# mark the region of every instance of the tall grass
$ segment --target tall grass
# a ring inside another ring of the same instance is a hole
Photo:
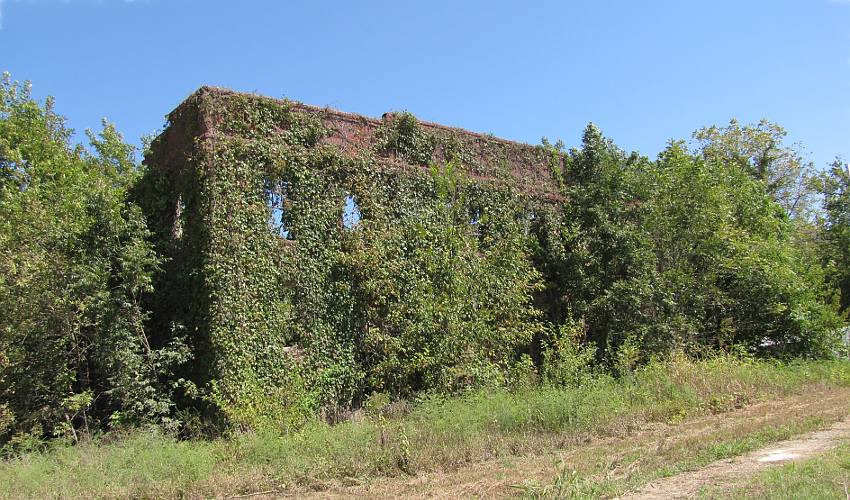
[[[673,421],[693,415],[724,411],[756,401],[799,392],[816,384],[850,387],[850,363],[843,361],[800,361],[789,364],[722,357],[699,361],[678,357],[649,365],[625,377],[594,376],[575,387],[530,386],[514,390],[493,389],[450,398],[430,397],[414,403],[405,415],[391,419],[378,413],[333,426],[318,421],[289,436],[244,434],[229,438],[205,441],[178,441],[158,433],[138,431],[119,438],[101,439],[75,446],[56,446],[45,451],[29,453],[0,463],[0,494],[4,497],[130,497],[203,496],[283,489],[295,486],[316,486],[329,479],[362,478],[399,475],[451,468],[493,457],[528,453],[563,446],[594,435],[618,435],[648,421]]]

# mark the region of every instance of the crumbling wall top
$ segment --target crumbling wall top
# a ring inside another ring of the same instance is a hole
[[[464,151],[463,156],[458,161],[471,178],[480,181],[508,179],[521,191],[531,196],[556,201],[559,197],[552,172],[554,166],[560,167],[562,159],[559,155],[553,162],[553,153],[540,145],[531,145],[466,130],[425,121],[417,121],[421,130],[434,138],[439,147],[435,147],[431,162],[438,163],[447,161],[453,152]],[[187,114],[196,119],[188,121],[198,128],[193,135],[207,137],[217,133],[220,124],[210,109],[204,106],[203,102],[213,102],[235,98],[270,102],[288,106],[294,111],[318,117],[332,133],[322,141],[336,145],[344,153],[352,156],[375,147],[380,139],[380,131],[399,117],[401,113],[386,113],[379,119],[333,109],[313,106],[293,101],[276,99],[255,94],[243,93],[217,87],[204,86],[190,96],[168,116],[170,123],[180,123],[183,127],[187,122]],[[411,163],[402,159],[394,158],[386,164],[399,163]]]

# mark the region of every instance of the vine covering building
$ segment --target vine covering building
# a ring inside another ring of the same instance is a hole
[[[230,420],[252,424],[265,418],[284,422],[298,408],[346,405],[375,390],[402,394],[435,386],[455,386],[507,375],[515,364],[534,356],[532,340],[545,319],[558,315],[557,304],[547,303],[541,277],[545,263],[535,258],[532,226],[544,224],[548,208],[558,201],[561,156],[552,150],[416,120],[407,113],[386,114],[380,119],[203,86],[168,115],[168,126],[153,143],[145,161],[147,168],[136,194],[166,261],[156,283],[157,295],[150,321],[163,343],[176,336],[186,337],[196,356],[187,375]]]

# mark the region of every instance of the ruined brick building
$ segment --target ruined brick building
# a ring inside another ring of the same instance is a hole
[[[494,207],[517,206],[528,212],[559,200],[557,175],[563,158],[548,149],[421,121],[403,113],[386,114],[380,119],[203,86],[168,115],[168,126],[154,142],[145,161],[148,168],[136,194],[167,262],[156,284],[160,299],[151,319],[157,331],[188,337],[197,357],[190,376],[202,385],[214,379],[220,398],[236,406],[273,386],[287,383],[294,352],[326,350],[327,359],[310,361],[317,371],[325,370],[341,359],[363,357],[353,352],[362,342],[349,339],[375,326],[373,320],[352,320],[349,306],[352,284],[341,285],[336,270],[346,249],[346,229],[360,220],[383,221],[383,228],[417,214],[435,199],[429,183],[431,168],[452,162],[465,178],[473,225],[484,211],[493,228],[502,216],[504,228],[490,231],[496,240],[516,223]]]

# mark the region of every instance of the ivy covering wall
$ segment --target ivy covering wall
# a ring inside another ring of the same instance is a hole
[[[695,350],[742,344],[755,351],[774,344],[793,352],[819,352],[829,348],[825,333],[836,321],[822,301],[801,257],[782,246],[787,222],[753,180],[695,158],[673,146],[656,162],[620,151],[590,126],[581,149],[566,151],[551,145],[533,147],[419,122],[409,113],[386,115],[381,122],[276,100],[204,87],[171,114],[169,127],[154,143],[135,196],[145,211],[159,251],[167,259],[156,281],[149,329],[163,346],[174,336],[186,336],[196,357],[184,370],[200,389],[186,404],[204,407],[236,426],[287,429],[317,411],[332,419],[376,393],[402,398],[421,392],[454,392],[477,386],[512,384],[535,378],[568,379],[576,359],[617,370],[674,347]],[[723,208],[701,219],[687,209],[691,201]],[[703,183],[695,197],[680,181],[692,177]],[[783,282],[771,275],[781,266]]]
[[[286,102],[214,91],[201,91],[174,113],[170,130],[157,140],[139,196],[160,239],[161,251],[171,258],[157,288],[171,299],[159,300],[152,320],[162,332],[187,331],[198,356],[191,375],[210,391],[206,397],[233,422],[249,425],[295,425],[303,415],[321,410],[332,415],[376,391],[405,396],[424,390],[451,391],[486,384],[503,384],[521,367],[529,368],[532,341],[544,328],[541,311],[532,304],[543,283],[529,256],[533,208],[542,203],[520,192],[520,181],[510,177],[507,146],[493,140],[493,164],[474,164],[480,152],[464,148],[464,138],[445,128],[442,136],[425,132],[410,114],[391,116],[372,131],[370,148],[347,149],[332,141],[340,133],[324,123],[321,112],[309,113]],[[539,147],[533,152],[544,165],[550,155]],[[356,220],[346,221],[346,203],[357,211]]]

